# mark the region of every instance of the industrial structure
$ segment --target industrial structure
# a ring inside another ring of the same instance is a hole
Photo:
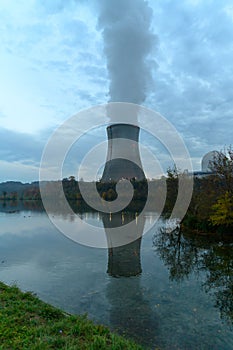
[[[215,159],[218,156],[219,152],[214,150],[207,153],[203,156],[201,163],[201,170],[199,171],[195,171],[191,174],[194,176],[198,178],[202,178],[207,177],[211,175],[215,174],[215,172],[213,169],[213,163]]]
[[[112,181],[117,182],[122,179],[130,179],[134,178],[139,181],[146,179],[142,167],[138,144],[140,127],[130,124],[113,124],[107,127],[108,143],[108,147],[107,158],[101,181],[104,182],[110,182]]]

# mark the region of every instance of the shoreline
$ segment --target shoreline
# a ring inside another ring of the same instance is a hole
[[[41,300],[33,292],[23,292],[15,285],[9,286],[0,281],[0,315],[1,319],[0,328],[0,349],[30,350],[39,349],[43,350],[52,349],[64,349],[68,350],[81,349],[88,349],[92,350],[103,349],[108,349],[143,350],[145,348],[131,340],[125,338],[112,332],[105,326],[97,324],[90,320],[84,315],[71,315]]]

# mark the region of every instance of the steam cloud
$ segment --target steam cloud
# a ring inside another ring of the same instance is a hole
[[[107,66],[110,82],[109,90],[110,102],[129,102],[139,104],[143,103],[145,99],[152,80],[152,69],[155,62],[148,60],[148,55],[156,42],[156,37],[151,30],[152,10],[144,0],[99,0],[100,12],[98,26],[102,31],[104,43],[104,50],[107,61]]]

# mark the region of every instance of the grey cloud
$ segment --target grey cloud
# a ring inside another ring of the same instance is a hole
[[[43,141],[36,137],[28,134],[20,133],[0,128],[0,135],[1,145],[0,154],[1,160],[10,161],[21,161],[26,163],[24,164],[28,164],[28,162],[36,164],[39,164],[44,145]]]
[[[147,104],[161,113],[171,121],[183,136],[193,157],[200,156],[207,151],[232,143],[233,111],[233,90],[232,86],[233,74],[233,66],[232,62],[233,50],[232,42],[233,36],[232,19],[226,15],[224,8],[228,2],[202,1],[194,6],[188,2],[168,1],[160,1],[154,7],[155,29],[159,37],[160,46],[157,53],[157,60],[159,66],[156,72],[155,83],[155,88],[152,94],[148,95]]]
[[[224,5],[223,2],[210,1],[202,2],[196,7],[192,9],[183,2],[175,2],[170,1],[163,8],[163,15],[168,15],[169,19],[166,26],[167,32],[171,39],[169,44],[174,51],[173,62],[175,71],[179,70],[187,73],[191,72],[191,76],[198,75],[196,76],[209,77],[225,68],[221,64],[223,54],[225,61],[231,62],[231,57],[228,50],[233,38],[232,24],[226,15],[223,10]]]

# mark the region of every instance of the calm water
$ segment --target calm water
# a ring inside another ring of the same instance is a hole
[[[233,349],[233,274],[233,245],[229,242],[211,242],[203,238],[195,239],[186,235],[170,234],[164,231],[165,221],[161,220],[142,238],[123,248],[107,249],[98,249],[79,245],[61,234],[52,224],[46,215],[36,203],[25,206],[12,206],[8,203],[0,203],[0,280],[9,284],[16,283],[21,289],[33,291],[42,299],[71,313],[87,313],[90,319],[108,325],[112,329],[131,337],[152,349],[157,345],[162,349]],[[97,213],[82,213],[83,220],[105,228],[107,217],[103,218]],[[150,212],[145,215],[143,225],[147,225],[157,214]],[[62,220],[74,222],[76,217],[68,217],[63,213],[58,212],[53,215],[58,215]]]

